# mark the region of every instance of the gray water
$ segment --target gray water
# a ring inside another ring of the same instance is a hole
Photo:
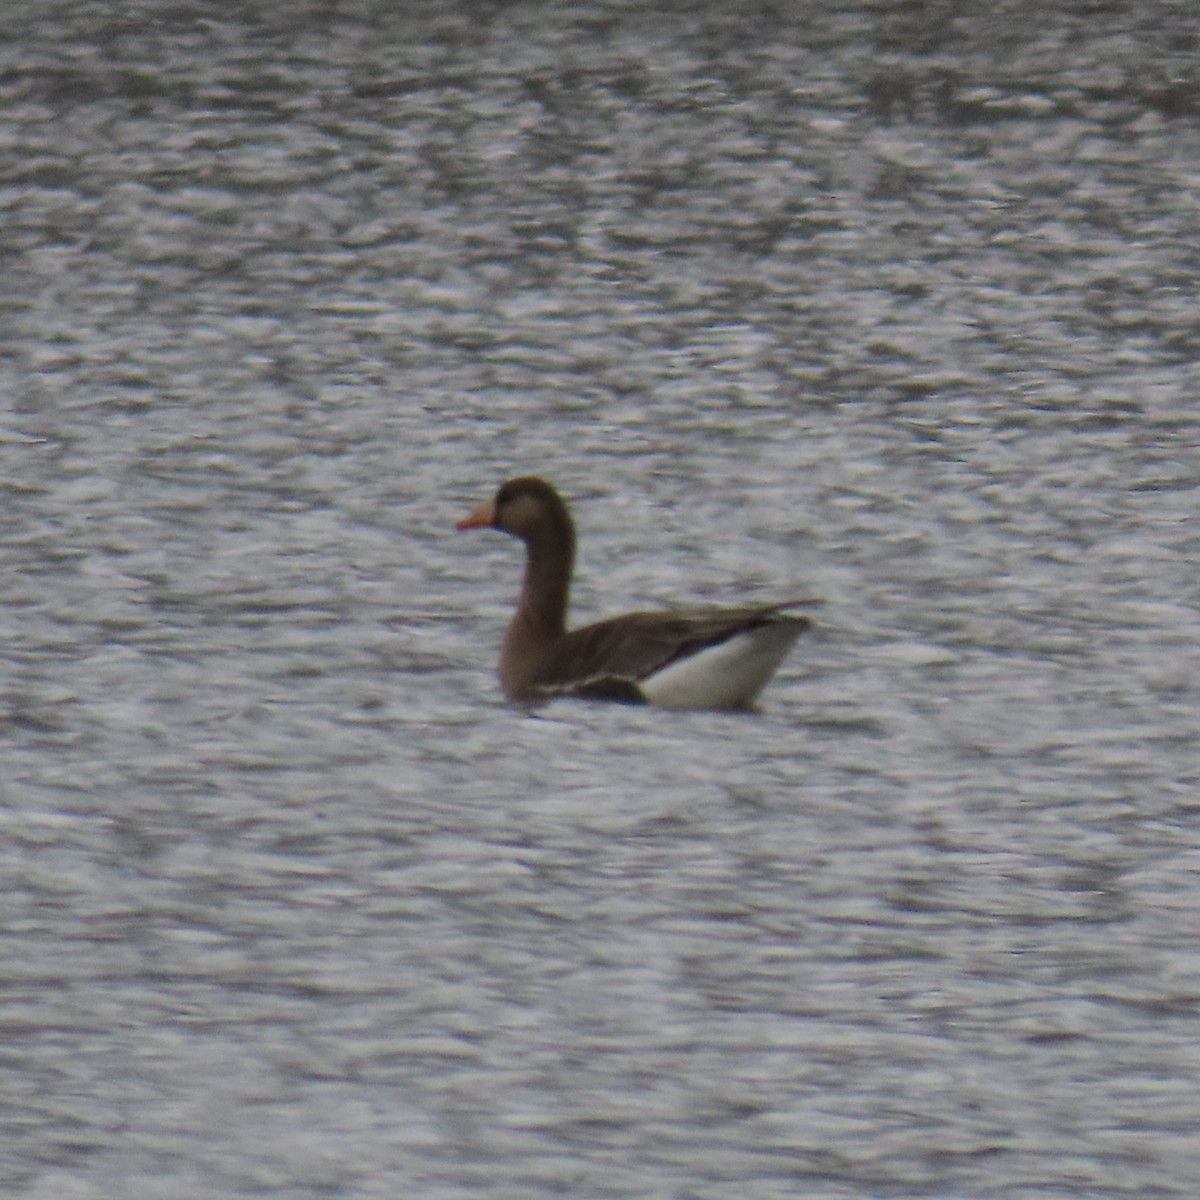
[[[31,3],[6,10],[0,53],[0,601],[0,1192],[26,1200],[605,1198],[1194,1197],[1200,1170],[1200,890],[1196,489],[1200,483],[1200,99],[1193,4],[576,5]],[[492,668],[520,571],[516,544],[451,526],[510,473],[549,476],[572,498],[580,528],[579,619],[641,606],[821,595],[827,603],[751,718],[563,703],[531,716],[501,704]]]

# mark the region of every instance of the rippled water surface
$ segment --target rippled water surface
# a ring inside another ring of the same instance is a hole
[[[0,50],[0,527],[0,619],[0,1192],[23,1200],[493,1198],[1187,1197],[1200,1177],[1200,864],[1197,794],[1200,104],[1193,4],[576,5],[32,3],[7,12]],[[827,604],[751,718],[564,704],[531,716],[500,704],[492,667],[520,568],[516,545],[451,526],[510,473],[552,477],[572,499],[582,533],[577,612],[819,594]]]

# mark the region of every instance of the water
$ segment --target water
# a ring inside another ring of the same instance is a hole
[[[252,5],[43,3],[9,14],[0,59],[0,337],[4,672],[0,687],[0,1187],[21,1200],[237,1196],[385,1198],[1192,1197],[1200,1166],[1197,764],[1197,113],[1192,6],[794,6],[645,13],[635,6]],[[827,604],[751,719],[563,704],[532,718],[500,704],[492,667],[520,567],[516,545],[451,525],[507,475],[535,469],[561,484],[581,525],[580,618],[668,601],[739,602],[813,592]]]

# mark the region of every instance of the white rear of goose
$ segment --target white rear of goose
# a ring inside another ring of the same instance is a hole
[[[807,625],[806,621],[781,617],[679,659],[641,680],[639,685],[650,705],[670,709],[747,709],[751,707]]]

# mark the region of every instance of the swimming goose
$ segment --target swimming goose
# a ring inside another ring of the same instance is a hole
[[[807,618],[784,611],[813,601],[804,600],[742,608],[630,613],[571,630],[566,628],[569,591],[574,564],[575,530],[566,504],[550,484],[534,476],[509,480],[456,525],[456,529],[495,528],[523,540],[526,548],[525,576],[517,607],[504,640],[499,665],[499,679],[508,700],[527,703],[567,696],[686,709],[751,710],[755,700],[799,636],[811,624]]]

